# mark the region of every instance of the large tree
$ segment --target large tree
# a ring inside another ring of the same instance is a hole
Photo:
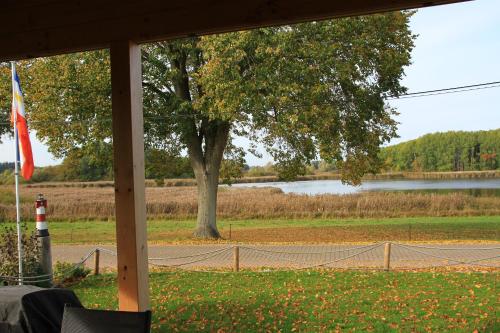
[[[143,68],[145,141],[147,147],[168,150],[169,154],[188,153],[198,186],[198,212],[196,237],[220,238],[216,223],[217,186],[221,169],[226,170],[242,161],[242,149],[232,144],[236,136],[248,137],[253,145],[247,151],[253,151],[258,146],[264,147],[271,155],[281,176],[289,180],[304,172],[307,164],[318,157],[337,165],[345,182],[358,183],[364,173],[377,170],[380,164],[378,153],[380,145],[395,136],[396,123],[392,117],[396,112],[384,102],[386,96],[396,96],[405,91],[400,82],[410,58],[414,38],[408,27],[410,12],[384,14],[269,28],[143,45]],[[61,157],[77,147],[89,152],[110,140],[110,88],[108,51],[45,58],[35,62],[29,72],[33,90],[30,94],[32,117],[39,136],[47,141],[52,152]]]

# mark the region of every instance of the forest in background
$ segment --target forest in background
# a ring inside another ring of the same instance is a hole
[[[381,150],[381,157],[384,162],[384,171],[394,172],[401,171],[427,172],[440,171],[471,171],[496,170],[500,168],[500,163],[498,155],[500,152],[500,129],[485,131],[454,131],[434,133],[425,135],[417,139],[386,147]]]
[[[442,172],[500,170],[500,129],[495,130],[466,132],[462,131],[455,131],[427,134],[417,139],[382,148],[380,152],[380,157],[383,162],[382,172],[390,173],[407,172]],[[65,159],[60,165],[36,168],[31,183],[66,181],[89,181],[112,180],[112,154],[111,147],[101,147],[101,149],[109,149],[107,153],[100,155],[108,158],[98,159],[87,156],[76,150]],[[166,152],[158,150],[146,150],[146,179],[156,180],[157,185],[164,185],[164,179],[189,179],[194,177],[188,157],[170,156]],[[240,177],[277,177],[273,164],[269,163],[263,166],[254,166],[242,165]],[[336,173],[335,167],[323,161],[314,161],[305,171],[305,175]],[[13,174],[14,162],[0,163],[0,184],[10,184],[14,182]]]

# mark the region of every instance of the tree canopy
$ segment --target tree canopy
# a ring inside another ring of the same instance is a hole
[[[10,127],[10,117],[12,101],[12,96],[11,73],[10,64],[4,63],[0,63],[0,144],[1,142],[1,137],[5,134],[11,132]]]
[[[400,81],[410,60],[414,37],[407,26],[412,12],[389,13],[260,29],[143,45],[143,70],[145,141],[147,149],[162,150],[173,156],[183,154],[189,156],[199,189],[198,222],[197,236],[219,237],[215,222],[215,208],[220,170],[237,175],[237,166],[243,163],[244,150],[234,144],[233,139],[238,136],[247,137],[252,143],[246,150],[253,153],[257,145],[263,146],[273,157],[276,169],[282,178],[289,179],[305,172],[305,165],[319,158],[336,164],[345,182],[358,183],[363,173],[376,171],[380,167],[379,147],[395,135],[396,123],[392,118],[396,111],[384,102],[387,96],[397,96],[405,91]],[[100,160],[105,157],[111,139],[110,84],[109,53],[105,50],[35,60],[26,71],[29,83],[27,97],[32,125],[37,131],[37,135],[48,143],[50,151],[60,158],[77,149]]]
[[[452,131],[441,133],[428,134],[416,139],[381,149],[381,157],[385,163],[384,169],[391,171],[462,171],[485,170],[494,170],[500,168],[500,129],[486,131],[474,131],[470,132],[462,131]]]

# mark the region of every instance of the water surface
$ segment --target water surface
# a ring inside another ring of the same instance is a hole
[[[439,180],[369,180],[365,181],[359,186],[353,186],[342,184],[341,180],[325,180],[307,181],[285,182],[252,183],[246,184],[234,184],[235,187],[278,187],[286,193],[293,193],[314,195],[321,194],[349,194],[361,192],[386,191],[423,192],[464,192],[469,194],[478,196],[491,195],[500,196],[500,178],[494,178],[492,179],[461,179]]]

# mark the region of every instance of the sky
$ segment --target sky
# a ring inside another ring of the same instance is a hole
[[[490,82],[500,81],[500,0],[478,0],[469,2],[421,9],[412,18],[410,23],[412,32],[418,35],[412,55],[412,65],[406,68],[406,74],[402,84],[407,87],[409,93],[437,89]],[[453,94],[396,100],[389,103],[397,108],[400,114],[396,119],[399,123],[398,130],[399,138],[393,139],[391,144],[413,139],[428,133],[455,130],[484,130],[500,128],[500,87]],[[61,161],[54,159],[44,144],[37,140],[33,132],[31,136],[36,167],[57,164]],[[14,147],[11,139],[4,136],[0,145],[0,162],[14,160]],[[246,157],[248,165],[262,165],[272,160],[266,153],[260,160],[248,153]],[[240,139],[236,142],[244,147],[247,145],[244,139]]]

